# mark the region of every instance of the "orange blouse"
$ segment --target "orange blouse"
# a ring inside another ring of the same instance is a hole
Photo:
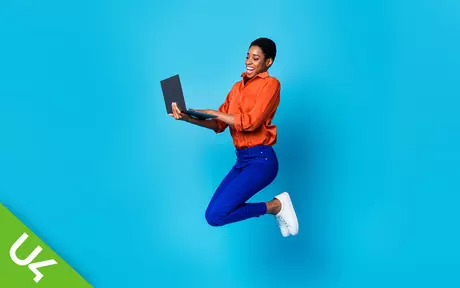
[[[237,149],[241,149],[248,148],[259,145],[274,145],[277,140],[277,130],[276,125],[272,124],[271,122],[275,115],[278,106],[280,102],[280,83],[276,78],[269,76],[268,72],[263,72],[250,79],[246,79],[246,73],[242,74],[243,79],[235,83],[226,98],[224,103],[219,107],[218,111],[224,113],[234,115],[234,126],[229,126],[234,145]],[[217,133],[223,132],[229,125],[220,120],[216,120],[218,125]]]

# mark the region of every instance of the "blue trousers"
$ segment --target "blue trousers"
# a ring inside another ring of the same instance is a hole
[[[275,179],[278,173],[278,160],[274,150],[271,146],[256,146],[248,149],[236,149],[236,162],[216,190],[206,210],[205,217],[208,223],[212,226],[220,226],[254,217],[258,217],[265,214],[267,210],[265,202],[257,203],[246,203],[250,198],[267,186]]]

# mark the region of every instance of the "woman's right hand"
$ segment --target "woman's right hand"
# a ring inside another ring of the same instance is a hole
[[[174,113],[170,114],[169,115],[173,117],[177,120],[181,120],[186,121],[190,120],[190,116],[182,112],[181,111],[177,104],[173,102],[172,105],[172,111]]]

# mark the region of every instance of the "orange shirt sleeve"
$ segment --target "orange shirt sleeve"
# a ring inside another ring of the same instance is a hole
[[[226,113],[227,115],[229,107],[231,99],[232,92],[233,88],[228,94],[225,100],[218,109],[218,112]],[[228,126],[228,124],[220,120],[216,119],[217,125],[218,126],[217,130],[214,131],[217,133],[222,133]]]
[[[256,103],[254,107],[249,113],[237,114],[234,115],[235,129],[238,131],[253,131],[259,127],[276,109],[279,103],[280,99],[280,83],[277,79],[273,78],[265,84],[259,93],[257,97]]]

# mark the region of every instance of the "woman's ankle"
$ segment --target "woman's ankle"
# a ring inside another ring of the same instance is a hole
[[[266,202],[267,210],[267,214],[270,214],[275,215],[279,213],[281,209],[281,202],[277,199],[276,198],[268,202]]]

